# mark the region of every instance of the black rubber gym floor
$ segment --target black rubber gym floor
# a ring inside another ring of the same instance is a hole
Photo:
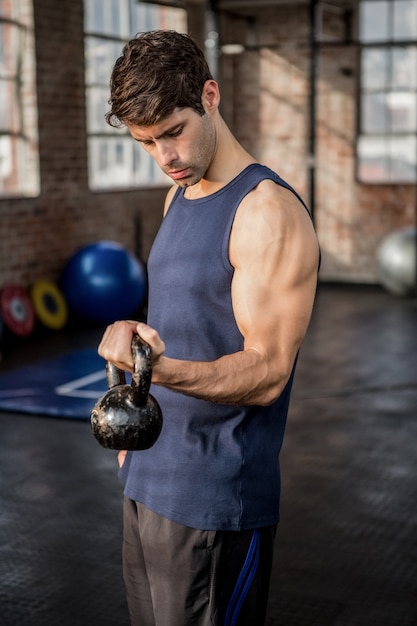
[[[417,300],[396,298],[373,286],[321,285],[311,326],[301,352],[282,457],[283,484],[282,517],[277,539],[267,624],[273,626],[417,626]],[[121,488],[117,480],[115,453],[102,449],[92,437],[88,422],[0,413],[0,625],[7,626],[128,626],[120,559],[121,529]],[[8,343],[4,346],[0,372],[55,355],[70,347],[97,345],[98,329],[69,330],[57,334],[42,332],[27,340]]]

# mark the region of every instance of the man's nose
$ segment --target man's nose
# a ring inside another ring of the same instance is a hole
[[[159,161],[162,166],[166,166],[177,160],[177,153],[173,146],[166,142],[161,142],[158,146],[158,151]]]

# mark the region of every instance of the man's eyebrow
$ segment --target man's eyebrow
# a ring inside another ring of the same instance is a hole
[[[168,128],[158,135],[155,136],[155,139],[158,140],[169,134],[170,134],[180,129],[183,125],[183,123],[177,123],[171,127]],[[151,140],[148,138],[137,138],[135,137],[134,139],[139,142],[145,142]]]

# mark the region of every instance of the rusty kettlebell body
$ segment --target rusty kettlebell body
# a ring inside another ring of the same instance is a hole
[[[109,390],[99,398],[91,413],[91,425],[94,436],[104,448],[119,450],[144,450],[150,448],[156,441],[162,429],[162,415],[161,410],[156,400],[149,392],[152,372],[151,353],[149,345],[141,340],[138,335],[134,335],[132,342],[132,353],[134,364],[134,369],[131,385],[126,384],[125,373],[109,362],[106,363],[106,374]]]

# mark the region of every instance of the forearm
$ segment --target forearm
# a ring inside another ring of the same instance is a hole
[[[261,354],[255,350],[249,349],[231,355],[227,355],[211,362],[185,361],[162,356],[153,369],[152,382],[178,392],[212,402],[227,404],[266,405],[271,403],[278,397],[285,385],[291,372],[291,368],[283,366],[282,371],[277,368],[272,369]]]

